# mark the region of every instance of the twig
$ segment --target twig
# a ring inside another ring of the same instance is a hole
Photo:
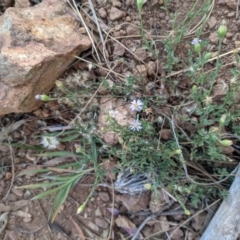
[[[239,17],[239,6],[240,0],[237,1],[236,12],[236,19],[240,18]]]
[[[14,160],[15,158],[13,150],[11,146],[11,144],[9,140],[9,139],[8,137],[8,142],[10,151],[11,155],[10,153],[11,161],[11,168],[12,176],[10,186],[6,194],[2,200],[4,202],[6,202],[8,198],[10,192],[13,186],[14,179],[15,175],[15,167]]]

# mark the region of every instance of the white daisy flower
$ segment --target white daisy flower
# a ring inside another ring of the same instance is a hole
[[[59,144],[59,142],[56,137],[48,136],[42,136],[41,144],[46,148],[49,149],[56,149],[58,144]]]
[[[140,100],[134,100],[131,102],[130,109],[133,111],[141,111],[143,108],[143,102]]]
[[[141,122],[137,120],[133,120],[130,124],[130,129],[134,131],[138,131],[142,129]]]
[[[198,38],[196,38],[192,40],[191,43],[193,45],[194,45],[198,44],[202,42],[202,40]]]
[[[110,117],[115,118],[117,117],[118,113],[118,111],[113,110],[109,110],[111,111],[108,111]]]

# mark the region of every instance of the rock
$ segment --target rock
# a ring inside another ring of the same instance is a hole
[[[148,193],[142,193],[141,196],[137,195],[130,195],[126,194],[120,195],[116,195],[115,199],[117,203],[118,202],[122,202],[122,203],[127,209],[129,211],[134,213],[139,211],[146,210],[148,207],[150,200],[150,194]]]
[[[112,5],[115,7],[121,8],[121,2],[120,2],[117,0],[112,0]]]
[[[109,224],[105,219],[101,218],[95,218],[95,222],[97,226],[101,228],[106,229],[109,227]]]
[[[95,216],[97,217],[101,217],[102,215],[102,213],[99,207],[98,207],[95,212]]]
[[[126,0],[126,6],[128,7],[132,6],[135,2],[134,0]]]
[[[155,62],[151,61],[150,60],[147,64],[147,71],[149,76],[150,74],[150,76],[155,74],[156,69],[156,65]]]
[[[172,139],[173,137],[172,131],[169,129],[161,129],[159,132],[159,134],[161,138],[161,139],[166,140]]]
[[[138,35],[140,33],[140,29],[135,26],[130,25],[128,26],[127,26],[126,30],[128,35]]]
[[[135,50],[137,51],[134,52],[134,58],[135,56],[136,60],[140,61],[138,60],[143,61],[147,58],[147,55],[146,50],[143,49],[143,48],[139,48]]]
[[[28,223],[32,221],[32,218],[30,217],[25,217],[27,218],[23,218],[23,222]]]
[[[142,64],[143,65],[137,65],[135,70],[134,73],[135,74],[142,77],[147,77],[147,71],[146,66]]]
[[[216,32],[212,32],[209,37],[210,42],[216,45],[218,44],[218,36]]]
[[[176,229],[173,229],[169,231],[170,239],[171,239],[175,240],[180,239],[184,236],[184,232],[179,228],[174,228]]]
[[[236,0],[225,0],[225,4],[229,7],[233,9],[236,9]]]
[[[232,155],[235,149],[231,146],[218,146],[222,149],[222,153],[229,155]]]
[[[88,227],[94,231],[97,232],[99,231],[99,227],[95,224],[93,222],[89,221],[87,224]]]
[[[102,135],[103,140],[108,144],[110,145],[114,145],[118,143],[119,139],[118,134],[112,131],[106,131],[106,129],[110,123],[108,122],[109,118],[115,118],[115,119],[119,125],[124,126],[129,125],[132,120],[133,120],[136,113],[133,113],[130,109],[130,104],[127,104],[121,100],[112,98],[113,97],[102,97],[100,101],[100,106],[99,127],[99,131]]]
[[[208,21],[208,23],[209,29],[213,29],[215,26],[217,22],[216,18],[212,16]]]
[[[121,45],[117,43],[115,43],[114,46],[114,50],[113,55],[119,56],[123,56],[125,52],[125,48]]]
[[[111,7],[110,14],[110,19],[111,21],[115,21],[123,17],[123,12],[117,8],[115,7]]]
[[[224,97],[226,96],[228,89],[228,85],[223,81],[225,80],[219,79],[218,78],[217,83],[218,84],[214,85],[213,92],[213,98],[215,101],[219,101],[220,100]]]
[[[29,1],[30,0],[15,0],[15,4],[14,7],[17,8],[21,8],[30,7],[31,5]]]
[[[110,197],[108,193],[106,192],[99,192],[99,196],[102,201],[107,202],[110,200]]]
[[[240,46],[240,41],[234,41],[235,48],[239,48]]]
[[[79,36],[77,31],[78,23],[72,16],[65,11],[66,6],[63,1],[53,0],[46,0],[35,6],[27,8],[8,8],[0,18],[0,75],[0,99],[1,103],[0,110],[0,115],[6,114],[12,112],[29,112],[39,107],[43,103],[35,101],[35,95],[48,92],[54,85],[55,81],[66,69],[73,60],[75,55],[79,55],[83,51],[90,47],[91,43],[89,37]]]
[[[105,9],[104,8],[100,8],[98,11],[99,14],[101,18],[105,19],[107,17],[107,13]]]

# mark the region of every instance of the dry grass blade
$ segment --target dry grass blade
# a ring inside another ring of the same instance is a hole
[[[81,240],[85,240],[85,237],[81,229],[78,224],[74,221],[72,217],[70,215],[70,220],[71,220],[74,226],[78,232]]]
[[[75,1],[76,0],[73,0],[73,5],[71,4],[69,0],[67,0],[67,1],[70,6],[75,12],[78,16],[81,21],[81,22],[83,25],[92,43],[92,46],[95,51],[99,62],[101,62],[100,57],[99,55],[93,39],[91,32],[89,29],[89,28],[85,22],[83,17],[79,10],[77,5]]]

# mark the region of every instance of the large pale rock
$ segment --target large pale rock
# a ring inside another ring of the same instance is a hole
[[[6,114],[12,112],[28,112],[34,110],[41,104],[35,100],[35,95],[48,92],[54,85],[55,80],[62,74],[73,60],[75,55],[79,55],[83,51],[90,47],[91,43],[88,37],[80,36],[77,30],[80,23],[65,11],[66,6],[63,1],[57,0],[46,0],[41,3],[33,7],[23,8],[8,8],[0,18],[0,115]]]

